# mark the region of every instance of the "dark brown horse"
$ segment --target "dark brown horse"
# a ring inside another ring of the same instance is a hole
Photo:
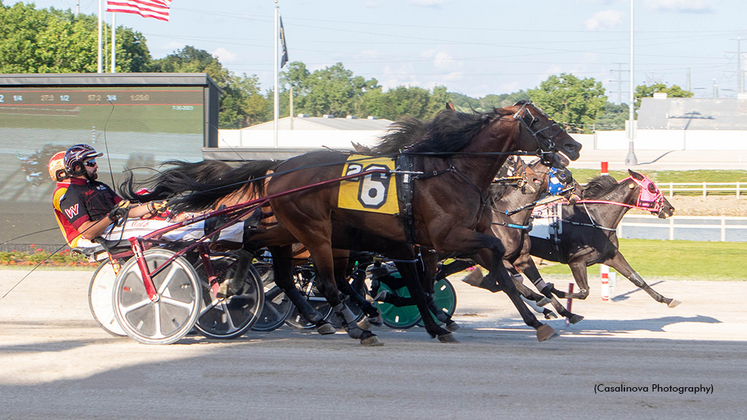
[[[414,145],[402,153],[411,158],[411,164],[405,170],[412,178],[414,193],[409,203],[400,203],[399,214],[384,214],[342,209],[338,206],[339,182],[348,155],[335,152],[315,152],[290,159],[279,166],[267,186],[267,192],[274,214],[282,225],[248,238],[248,245],[273,245],[278,251],[296,240],[304,244],[310,252],[320,281],[319,288],[338,314],[347,320],[349,310],[343,307],[334,280],[334,248],[380,252],[395,261],[422,315],[428,334],[443,341],[454,341],[452,334],[437,325],[428,314],[426,297],[417,275],[413,242],[443,254],[475,254],[490,270],[490,277],[501,283],[527,324],[537,329],[540,342],[555,334],[552,328],[539,322],[521,300],[502,262],[505,247],[490,232],[491,215],[488,207],[488,191],[493,179],[508,155],[517,151],[535,152],[550,160],[559,150],[575,161],[581,146],[540,110],[529,103],[521,103],[486,114],[465,114],[453,111],[442,111],[421,130],[409,131],[406,123],[398,124],[387,136],[418,136]],[[225,178],[224,182],[206,186],[182,202],[187,203],[192,199],[204,202],[212,191],[221,191],[238,180]],[[362,176],[372,188],[362,190],[365,195],[380,191],[387,174]],[[371,334],[350,331],[352,336],[366,340]],[[310,185],[319,185],[310,189],[301,189]],[[291,194],[281,195],[292,190],[298,190]]]

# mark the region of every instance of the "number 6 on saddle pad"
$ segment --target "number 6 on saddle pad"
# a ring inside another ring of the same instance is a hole
[[[399,210],[394,177],[384,173],[374,173],[357,178],[341,181],[339,190],[338,207],[344,209],[390,214],[397,214]],[[374,158],[364,155],[351,155],[343,168],[342,177],[377,169],[394,170],[395,164],[393,159],[387,158]]]

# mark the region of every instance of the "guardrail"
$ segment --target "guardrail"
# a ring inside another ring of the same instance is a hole
[[[649,215],[626,215],[618,226],[617,231],[618,238],[625,238],[624,233],[629,232],[629,228],[642,227],[646,228],[645,234],[652,237],[641,239],[662,239],[661,234],[653,231],[668,229],[668,240],[674,240],[676,236],[676,230],[688,230],[692,233],[697,229],[701,229],[700,236],[709,237],[709,233],[717,230],[720,235],[719,241],[727,241],[727,232],[734,231],[734,237],[729,241],[740,242],[747,241],[747,217],[707,216],[676,216],[665,219],[653,218]],[[690,239],[694,240],[710,240],[708,239]],[[694,236],[690,234],[678,236]],[[642,235],[634,235],[638,238]]]
[[[688,194],[697,193],[701,193],[704,198],[706,197],[708,193],[717,193],[722,194],[725,192],[733,192],[739,199],[747,189],[746,183],[736,182],[721,182],[683,183],[676,183],[672,182],[664,183],[656,183],[662,192],[668,192],[670,199],[676,193],[684,193]]]

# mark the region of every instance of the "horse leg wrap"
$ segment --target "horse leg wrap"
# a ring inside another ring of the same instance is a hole
[[[360,338],[363,333],[363,329],[360,328],[355,321],[355,316],[352,312],[343,302],[333,308],[336,315],[341,321],[343,325],[346,329],[350,337],[355,338]]]
[[[522,301],[523,301],[532,309],[536,312],[539,313],[544,313],[544,309],[538,306],[534,301],[527,299],[523,296],[521,296]]]
[[[448,323],[446,322],[451,320],[448,314],[436,306],[434,299],[433,301],[433,296],[429,294],[427,298],[427,304],[429,311],[435,315],[437,319],[441,322]]]
[[[546,283],[544,287],[540,289],[540,293],[549,299],[551,299],[553,295],[552,296],[552,291],[554,287],[553,283]]]
[[[517,273],[512,276],[515,283],[523,283],[523,276],[519,273]]]
[[[323,318],[322,314],[311,306],[306,299],[304,299],[299,290],[294,287],[285,293],[296,307],[299,311],[301,315],[313,324],[317,324],[324,319]]]
[[[244,281],[250,265],[251,261],[253,257],[251,253],[243,249],[241,249],[236,252],[238,257],[238,259],[233,277],[231,281],[231,288],[234,294],[240,294],[243,290],[244,285]]]
[[[533,283],[537,289],[538,290],[544,290],[547,286],[548,282],[547,284],[541,277],[534,281],[533,282]]]

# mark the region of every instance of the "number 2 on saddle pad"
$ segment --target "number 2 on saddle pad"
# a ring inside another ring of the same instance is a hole
[[[341,182],[339,191],[338,208],[389,214],[396,214],[399,210],[394,177],[384,173],[374,173],[358,178],[352,178]],[[385,169],[394,170],[394,160],[389,158],[373,158],[363,155],[351,155],[344,166],[342,176],[347,176],[375,169]]]

